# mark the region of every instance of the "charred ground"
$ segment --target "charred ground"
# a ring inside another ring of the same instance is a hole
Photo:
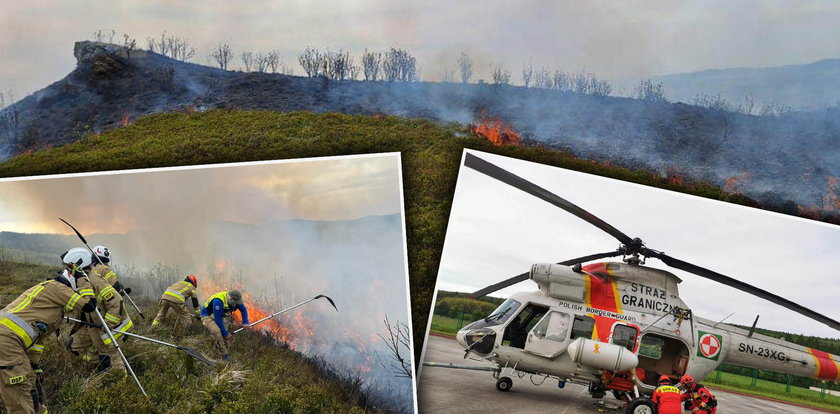
[[[832,222],[840,209],[840,151],[835,144],[840,138],[840,108],[769,116],[749,115],[719,108],[692,105],[504,85],[415,82],[369,82],[228,71],[174,60],[155,53],[95,42],[78,42],[74,49],[78,67],[65,78],[5,109],[5,119],[15,119],[14,125],[3,130],[11,145],[6,148],[13,153],[66,144],[132,122],[147,114],[176,111],[199,112],[210,109],[252,109],[284,112],[300,110],[365,115],[385,114],[443,122],[473,123],[484,117],[503,120],[524,137],[523,144],[566,149],[580,157],[618,164],[633,169],[649,169],[676,181],[708,181],[724,186],[731,192],[745,193],[773,210]]]

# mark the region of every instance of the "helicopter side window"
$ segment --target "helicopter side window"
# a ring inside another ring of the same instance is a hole
[[[503,341],[509,340],[509,346],[520,348],[524,348],[527,335],[548,311],[548,307],[529,303],[522,311],[511,320],[505,330]]]
[[[642,337],[639,350],[639,355],[647,357],[653,359],[660,359],[662,356],[662,351],[665,345],[665,341],[661,338],[648,335]]]
[[[569,319],[569,315],[565,313],[553,311],[551,312],[538,323],[534,329],[534,334],[537,338],[546,339],[562,342],[565,341],[568,335]]]
[[[631,351],[633,351],[638,333],[638,330],[634,327],[617,323],[613,329],[612,343],[626,348]]]
[[[582,337],[587,339],[591,339],[594,328],[595,323],[593,318],[589,316],[583,315],[576,315],[573,323],[572,330],[571,339],[575,339],[579,337]]]

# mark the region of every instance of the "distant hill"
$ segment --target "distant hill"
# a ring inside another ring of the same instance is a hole
[[[441,123],[475,124],[499,119],[511,125],[530,144],[567,149],[581,157],[614,163],[636,169],[649,169],[677,179],[709,180],[769,204],[792,203],[786,208],[793,213],[808,212],[813,219],[840,211],[840,190],[837,185],[840,169],[840,109],[815,113],[793,113],[782,116],[753,116],[679,103],[662,103],[610,96],[596,96],[572,92],[501,85],[459,83],[332,81],[324,77],[310,78],[277,74],[233,72],[174,60],[148,51],[128,51],[118,46],[91,42],[77,42],[74,52],[78,62],[76,69],[61,80],[5,109],[0,115],[17,119],[13,129],[6,128],[0,136],[14,135],[14,141],[6,150],[16,153],[88,139],[95,134],[135,122],[138,117],[159,112],[197,112],[225,108],[286,112],[299,110],[380,116],[384,114],[426,119]],[[226,125],[217,125],[218,132],[227,131]]]
[[[697,95],[710,94],[719,94],[733,105],[742,105],[746,96],[753,96],[755,103],[753,114],[759,114],[764,104],[783,104],[794,110],[817,110],[840,104],[840,59],[827,59],[807,64],[760,68],[746,68],[716,69],[690,73],[672,74],[654,78],[654,82],[660,82],[665,86],[666,92],[671,100],[692,103]]]

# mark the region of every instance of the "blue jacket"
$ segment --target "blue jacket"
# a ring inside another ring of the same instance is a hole
[[[225,317],[225,311],[223,303],[220,299],[216,298],[211,301],[210,303],[213,309],[213,316],[215,321],[221,332],[223,337],[227,337],[231,334],[227,330],[223,322],[223,318]],[[240,310],[243,324],[247,325],[249,322],[247,309],[244,305],[240,304],[230,311]],[[208,309],[202,305],[200,312],[200,316],[210,316]]]

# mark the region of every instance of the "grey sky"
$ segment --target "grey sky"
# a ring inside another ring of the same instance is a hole
[[[527,179],[582,207],[632,237],[641,237],[649,247],[686,261],[734,277],[792,300],[835,319],[840,319],[840,310],[836,305],[840,284],[835,275],[840,263],[836,248],[840,245],[840,227],[619,181],[483,153],[475,152],[478,156]],[[594,253],[610,251],[618,247],[618,241],[595,227],[549,204],[463,166],[460,171],[442,258],[437,288],[445,290],[472,291],[529,270],[532,263],[555,262]],[[653,258],[647,265],[670,270],[681,278],[680,297],[700,316],[718,321],[735,312],[728,322],[750,325],[758,312],[761,316],[759,327],[839,338],[840,332],[766,301],[687,273],[671,269]],[[504,297],[514,292],[536,290],[534,282],[526,281],[492,295]]]
[[[206,167],[146,170],[129,173],[63,176],[46,179],[37,178],[28,180],[8,179],[0,180],[0,230],[22,232],[44,232],[72,234],[56,217],[70,217],[88,232],[122,233],[134,230],[150,230],[152,226],[164,226],[211,220],[224,220],[256,225],[284,219],[345,220],[374,215],[398,214],[402,210],[397,154],[279,162],[235,164],[211,168]],[[81,204],[69,200],[85,200]]]
[[[839,2],[831,0],[790,1],[774,0],[732,1],[610,0],[508,0],[451,2],[447,1],[372,0],[278,1],[274,0],[181,2],[149,1],[79,1],[35,0],[5,4],[0,14],[0,54],[5,58],[0,68],[0,91],[13,90],[18,99],[65,76],[76,65],[72,53],[73,41],[88,39],[99,29],[131,34],[145,48],[145,38],[164,32],[190,39],[199,48],[194,61],[204,63],[212,47],[220,42],[230,42],[236,54],[244,50],[278,50],[285,62],[301,73],[296,61],[297,53],[307,46],[349,50],[357,56],[366,48],[379,51],[391,46],[407,48],[418,58],[422,79],[437,80],[445,67],[454,68],[457,56],[462,50],[472,54],[477,78],[488,78],[490,64],[501,63],[511,71],[513,83],[521,83],[521,65],[528,61],[555,69],[592,71],[612,80],[716,68],[774,66],[840,56]]]

